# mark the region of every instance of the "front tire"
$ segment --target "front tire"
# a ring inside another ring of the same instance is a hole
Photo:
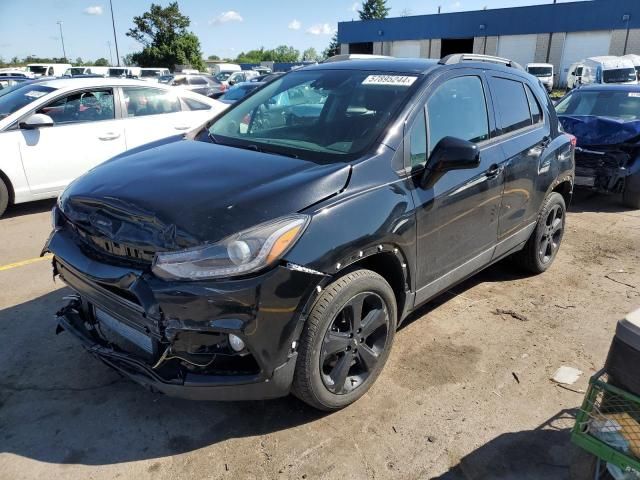
[[[325,289],[314,304],[301,336],[297,363],[291,392],[307,404],[320,410],[331,411],[341,409],[354,402],[366,393],[379,375],[389,355],[397,326],[397,310],[394,292],[385,279],[371,270],[356,270],[336,280]]]
[[[629,187],[629,182],[627,182],[627,185],[623,192],[623,202],[625,206],[636,209],[640,209],[640,190],[631,190]],[[640,184],[640,180],[634,183]],[[640,174],[634,174],[636,175],[640,175]]]
[[[8,206],[9,202],[9,191],[7,186],[0,177],[0,218],[4,214]]]
[[[534,231],[522,250],[515,254],[515,259],[523,269],[532,273],[537,274],[544,272],[550,267],[554,260],[560,247],[564,232],[566,215],[566,205],[563,196],[556,192],[552,192],[543,203],[537,224]]]

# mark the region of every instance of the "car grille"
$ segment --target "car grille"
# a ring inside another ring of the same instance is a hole
[[[630,158],[629,154],[622,151],[603,151],[601,152],[584,149],[578,149],[576,152],[576,166],[584,168],[619,168],[625,166]]]
[[[149,264],[153,261],[155,255],[155,251],[145,250],[138,247],[112,241],[106,237],[98,235],[93,235],[77,225],[67,221],[67,225],[83,240],[85,244],[91,247],[101,253],[124,260],[128,260],[140,264],[140,263]]]

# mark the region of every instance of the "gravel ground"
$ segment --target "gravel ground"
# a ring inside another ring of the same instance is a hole
[[[14,209],[0,223],[0,338],[5,340],[0,356],[0,479],[28,478],[95,479],[131,478],[146,479],[198,478],[203,479],[315,479],[432,478],[455,479],[567,479],[572,451],[568,433],[590,375],[602,366],[618,319],[640,305],[640,211],[625,210],[612,198],[579,194],[572,207],[562,249],[552,269],[538,277],[521,276],[509,263],[499,264],[458,286],[421,310],[398,332],[391,357],[381,377],[368,395],[347,409],[330,415],[314,412],[294,398],[252,403],[195,403],[154,395],[121,378],[84,352],[67,333],[55,336],[53,314],[70,291],[52,280],[48,260],[3,270],[1,265],[36,257],[48,232],[50,201]],[[570,391],[548,381],[560,365],[574,366],[585,373]]]

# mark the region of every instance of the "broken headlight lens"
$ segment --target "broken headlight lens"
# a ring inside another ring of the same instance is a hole
[[[158,277],[166,279],[193,280],[224,278],[243,275],[254,272],[270,265],[280,259],[302,234],[310,218],[305,215],[292,215],[267,222],[231,236],[219,242],[179,251],[156,253],[152,269]]]

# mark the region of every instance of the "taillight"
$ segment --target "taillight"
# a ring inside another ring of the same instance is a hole
[[[569,134],[565,134],[569,137],[570,141],[571,144],[573,148],[575,148],[577,144],[577,138],[573,135]]]

